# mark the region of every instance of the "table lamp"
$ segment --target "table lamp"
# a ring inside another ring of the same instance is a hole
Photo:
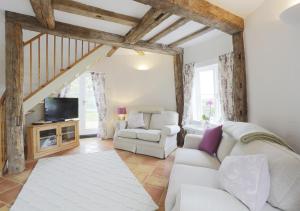
[[[121,120],[125,120],[125,115],[127,114],[126,107],[118,107],[117,110],[118,119]]]

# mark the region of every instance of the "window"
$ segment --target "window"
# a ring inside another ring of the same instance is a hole
[[[192,97],[192,119],[193,123],[200,123],[201,121],[208,120],[213,123],[221,122],[221,112],[220,105],[218,75],[218,64],[213,64],[213,65],[197,67],[196,65]]]

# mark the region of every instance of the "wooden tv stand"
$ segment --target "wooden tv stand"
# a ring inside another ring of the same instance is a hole
[[[27,130],[27,159],[30,160],[36,159],[52,154],[79,146],[79,125],[77,120],[73,120],[69,121],[53,123],[49,123],[37,125],[31,125]]]

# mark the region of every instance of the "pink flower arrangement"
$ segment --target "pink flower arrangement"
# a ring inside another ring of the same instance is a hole
[[[210,106],[214,105],[213,104],[213,100],[211,99],[207,101],[207,105]]]

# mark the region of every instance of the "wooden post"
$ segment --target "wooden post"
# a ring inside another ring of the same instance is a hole
[[[179,123],[178,123],[181,129],[177,137],[177,142],[178,146],[182,146],[184,141],[184,132],[182,126],[182,121],[184,104],[183,81],[183,54],[178,54],[174,56],[174,73],[175,85],[176,99],[176,103],[177,111],[179,115]]]
[[[234,71],[233,76],[234,74],[233,85],[233,90],[235,106],[235,111],[234,109],[235,114],[234,116],[236,117],[235,121],[239,121],[246,122],[248,121],[247,102],[247,92],[246,75],[245,56],[244,47],[243,32],[240,32],[233,34],[232,38],[233,42],[234,60]]]
[[[23,112],[23,51],[22,30],[21,25],[16,23],[7,21],[6,24],[6,98],[5,102],[6,118],[6,138],[7,148],[8,166],[8,170],[9,174],[13,174],[18,173],[23,171],[25,167],[24,150],[23,127],[23,119],[24,121]]]

